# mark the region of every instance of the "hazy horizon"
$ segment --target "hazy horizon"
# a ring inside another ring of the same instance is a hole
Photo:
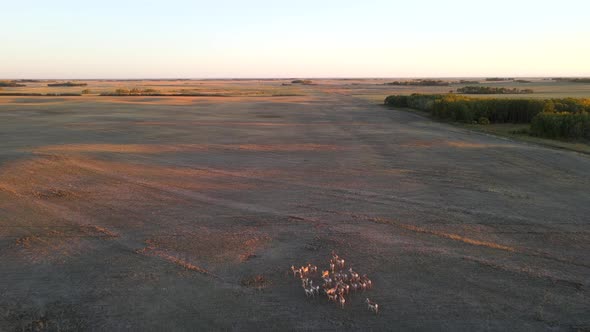
[[[322,80],[386,80],[399,79],[403,80],[424,79],[477,79],[496,78],[534,79],[569,78],[586,78],[586,75],[563,75],[541,76],[521,76],[499,75],[491,75],[487,76],[409,76],[387,77],[323,77],[303,76],[281,77],[207,77],[209,78],[195,77],[190,78],[184,77],[125,77],[115,78],[103,77],[105,78],[97,77],[80,78],[72,77],[49,77],[45,78],[35,77],[0,77],[0,80],[29,80],[52,81],[66,80],[79,81],[140,81],[144,80],[149,81],[156,81],[160,80],[167,81],[181,81],[185,80],[204,81],[227,80],[290,80],[299,79]],[[493,83],[494,81],[489,82]]]
[[[108,0],[98,3],[82,3],[66,0],[38,1],[4,3],[0,18],[5,25],[12,28],[0,30],[4,48],[0,55],[0,77],[15,79],[161,79],[184,78],[200,79],[293,78],[371,78],[532,77],[590,76],[590,46],[585,41],[590,34],[590,24],[585,16],[590,7],[588,2],[567,0],[557,4],[547,1],[497,1],[487,6],[460,0],[447,2],[423,1],[400,3],[378,0],[359,3],[355,1],[324,1],[319,4],[309,0],[300,1],[295,4],[277,4],[271,1],[253,1],[246,3],[226,0],[214,4],[198,1],[172,0],[163,5],[158,1],[128,1],[124,3]]]

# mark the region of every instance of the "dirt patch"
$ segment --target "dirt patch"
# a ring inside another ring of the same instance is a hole
[[[169,253],[181,253],[187,257],[187,259],[211,264],[227,263],[231,262],[236,263],[244,262],[254,258],[257,252],[265,247],[271,239],[268,235],[246,228],[239,231],[233,230],[218,230],[204,227],[200,227],[197,231],[193,230],[189,233],[185,232],[177,236],[161,236],[153,238],[149,240],[150,250],[158,250]]]
[[[257,276],[253,276],[242,278],[240,281],[240,285],[247,288],[263,289],[269,287],[271,284],[270,280],[268,280],[265,276],[261,275],[255,275]]]
[[[155,243],[151,240],[147,240],[145,248],[137,250],[136,253],[148,256],[152,256],[161,258],[165,260],[188,270],[200,273],[208,276],[217,277],[213,274],[207,270],[191,262],[186,259],[180,258],[176,255],[169,253],[168,251],[159,249]]]
[[[90,250],[93,246],[87,237],[101,237],[112,238],[113,236],[104,234],[95,229],[83,227],[73,231],[48,230],[42,233],[37,233],[21,237],[16,239],[10,251],[14,256],[18,257],[24,261],[34,264],[46,263],[61,264],[65,264],[70,258],[82,255],[86,250]]]
[[[32,192],[32,196],[36,197],[40,199],[62,198],[70,198],[75,196],[72,192],[60,189],[53,188],[49,188],[49,189],[42,191],[41,192],[37,191]]]

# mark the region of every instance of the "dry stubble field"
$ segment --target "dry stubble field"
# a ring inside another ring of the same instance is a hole
[[[0,330],[254,330],[258,329],[385,330],[579,330],[590,329],[590,159],[583,155],[478,134],[368,102],[367,94],[388,94],[388,90],[334,82],[314,86],[284,87],[290,96],[281,96],[280,82],[207,82],[200,83],[199,89],[238,91],[234,97],[0,97]],[[356,269],[369,273],[375,288],[365,294],[355,294],[344,310],[328,304],[326,298],[308,299],[288,271],[292,264],[325,262],[333,248]],[[382,306],[378,317],[367,311],[363,301],[367,295]],[[261,97],[249,92],[267,90]]]

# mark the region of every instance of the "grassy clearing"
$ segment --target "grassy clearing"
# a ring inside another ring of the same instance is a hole
[[[471,124],[453,123],[459,126],[471,130],[522,141],[538,144],[555,148],[564,149],[587,154],[590,154],[590,141],[583,140],[573,141],[554,139],[549,139],[533,136],[528,133],[530,125],[526,124],[493,124],[487,125]]]
[[[445,123],[477,132],[508,138],[517,141],[521,141],[545,146],[555,148],[573,151],[590,155],[590,141],[584,140],[573,141],[569,140],[551,139],[543,138],[529,135],[530,128],[529,124],[500,123],[487,125],[473,124],[468,124],[441,120],[434,117],[427,111],[408,108],[394,108],[397,110],[401,110],[418,114],[436,121]]]

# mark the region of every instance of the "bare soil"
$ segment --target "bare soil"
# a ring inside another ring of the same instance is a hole
[[[272,97],[100,97],[28,98],[0,97],[0,331],[137,330],[517,330],[521,331],[590,329],[590,159],[585,155],[502,139],[435,122],[409,112],[390,110],[353,96],[353,88],[333,91],[321,85],[301,88],[304,96]],[[373,290],[353,295],[344,310],[327,303],[326,297],[308,300],[288,269],[294,264],[326,262],[333,249],[346,259],[348,264],[372,277]],[[379,316],[369,312],[363,302],[367,296],[380,305]],[[240,82],[244,89],[257,89],[252,82]],[[218,89],[232,89],[221,82]]]

